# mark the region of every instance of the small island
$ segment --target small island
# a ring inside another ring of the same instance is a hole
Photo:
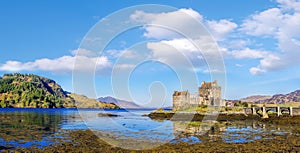
[[[300,107],[299,103],[289,102],[282,104],[255,104],[248,102],[234,101],[234,105],[232,107],[232,101],[227,101],[221,98],[221,88],[218,84],[216,80],[212,82],[202,82],[198,90],[195,94],[190,94],[188,90],[184,91],[175,91],[172,97],[173,101],[173,107],[171,111],[165,111],[161,108],[154,111],[147,115],[151,118],[160,120],[163,119],[171,120],[192,121],[202,121],[205,116],[210,116],[215,119],[219,121],[230,120],[235,120],[256,119],[273,117],[288,116],[300,116]],[[300,92],[300,90],[290,93],[292,95],[298,95]],[[270,101],[274,101],[274,97],[269,97]],[[293,96],[287,95],[288,98]]]

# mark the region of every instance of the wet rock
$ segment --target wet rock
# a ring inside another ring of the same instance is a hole
[[[119,117],[120,115],[109,113],[98,113],[98,117]]]
[[[52,129],[50,127],[46,127],[41,130],[47,131],[50,131]]]
[[[9,150],[14,148],[12,147],[10,147],[0,146],[0,151],[3,150]]]

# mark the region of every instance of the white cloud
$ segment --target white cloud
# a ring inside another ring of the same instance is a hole
[[[171,40],[165,40],[160,42],[163,43],[164,43],[168,45],[172,46],[178,50],[183,52],[186,53],[196,52],[199,50],[187,39],[173,39]]]
[[[227,35],[232,32],[237,28],[237,24],[226,19],[222,19],[218,21],[212,20],[204,20],[202,15],[192,9],[183,9],[179,9],[178,11],[158,13],[156,14],[150,13],[146,13],[142,11],[137,11],[130,16],[131,20],[138,22],[145,23],[150,25],[144,27],[145,31],[144,36],[148,38],[165,39],[178,39],[183,37],[183,36],[169,29],[167,25],[172,25],[169,27],[174,27],[178,29],[185,29],[185,32],[192,34],[196,30],[200,28],[201,23],[206,26],[207,26],[211,33],[215,38],[215,39],[219,41],[224,40]],[[195,20],[200,24],[195,25]],[[159,26],[163,24],[165,26]]]
[[[31,69],[32,67],[32,63],[29,62],[29,63],[24,64],[20,62],[16,61],[7,61],[6,63],[0,66],[0,70],[3,71],[18,71],[26,69]]]
[[[238,26],[237,24],[228,20],[223,19],[219,21],[217,21],[213,20],[205,22],[215,39],[221,41],[221,40],[225,40],[228,34],[234,31]]]
[[[240,30],[244,32],[249,35],[265,37],[276,40],[278,45],[278,49],[282,52],[278,53],[271,53],[263,56],[263,57],[260,61],[259,65],[250,69],[251,74],[259,74],[277,70],[283,69],[287,67],[299,65],[300,61],[298,60],[300,57],[299,51],[300,45],[299,41],[300,29],[300,2],[295,0],[277,0],[278,4],[278,7],[268,9],[250,16],[248,19],[246,19],[242,25]]]
[[[124,49],[126,50],[108,50],[104,52],[106,53],[103,53],[111,59],[123,58],[126,59],[136,59],[141,58],[142,54],[141,56],[142,52],[141,54],[142,51],[137,51],[129,49]]]
[[[239,64],[235,64],[236,67],[243,67],[243,65]]]
[[[265,70],[259,69],[261,68],[253,67],[249,70],[252,75],[256,75],[260,74],[265,73]]]
[[[235,40],[230,40],[226,41],[223,45],[227,47],[227,48],[234,49],[238,49],[238,50],[242,49],[247,48],[247,46],[251,45],[252,42],[248,39],[247,40],[239,39],[233,39]]]
[[[275,56],[276,54],[272,52],[268,51],[266,51],[258,49],[253,49],[246,47],[245,47],[242,49],[237,49],[231,50],[225,47],[220,47],[220,50],[223,56],[224,57],[228,59],[234,58],[235,59],[263,59],[268,57],[269,56],[273,55]]]
[[[272,8],[265,11],[252,15],[249,19],[245,20],[243,24],[242,23],[240,31],[241,30],[246,32],[246,34],[251,35],[257,36],[268,35],[273,35],[278,31],[278,27],[281,26],[282,18],[283,18],[281,10],[278,8]]]
[[[147,48],[151,50],[153,52],[152,54],[152,58],[156,60],[161,62],[170,64],[175,65],[182,65],[182,60],[186,61],[187,59],[185,55],[179,52],[179,50],[178,50],[172,46],[169,45],[164,42],[151,42],[147,43]]]
[[[141,11],[137,11],[130,17],[132,21],[148,24],[150,24],[142,28],[145,28],[144,36],[148,38],[153,38],[161,40],[157,42],[151,42],[147,43],[147,48],[152,51],[152,58],[159,61],[173,65],[181,67],[188,67],[192,65],[197,68],[206,65],[206,61],[204,60],[210,61],[217,60],[213,63],[220,63],[219,59],[223,59],[222,58],[215,43],[204,27],[201,31],[202,25],[207,26],[207,28],[215,38],[215,40],[220,41],[225,40],[228,35],[233,32],[239,26],[235,23],[225,19],[218,20],[210,20],[204,19],[202,15],[192,9],[181,9],[171,12],[155,13],[148,13]],[[190,37],[185,39],[185,37],[171,30],[166,28],[164,28],[168,26],[177,29],[183,29],[184,33]]]
[[[299,12],[296,11],[300,9],[300,2],[297,2],[293,0],[278,0],[279,4],[279,6],[274,8],[271,8],[261,12],[251,15],[248,19],[244,20],[243,24],[241,26],[240,30],[245,32],[245,33],[249,35],[260,36],[271,36],[277,38],[275,39],[289,38],[300,35],[300,28],[299,30],[300,22],[300,16]],[[289,11],[285,11],[288,9],[293,9]]]
[[[260,73],[267,73],[265,72],[280,70],[290,66],[294,66],[299,65],[299,60],[298,62],[299,55],[289,54],[269,54],[261,60],[260,61],[259,65],[255,67],[252,68],[257,69],[258,69],[262,72]]]
[[[187,39],[181,38],[182,39],[162,40],[164,41],[155,42],[151,42],[147,43],[147,48],[151,50],[152,52],[152,58],[162,62],[178,66],[180,67],[185,66],[192,66],[189,64],[192,64],[197,67],[205,65],[205,59],[212,58],[213,58],[217,56],[215,51],[211,51],[213,50],[211,46],[209,45],[213,45],[213,44],[205,39],[200,40],[193,40],[193,42]],[[199,49],[192,43],[200,44]]]
[[[179,9],[179,11],[183,12],[191,16],[195,19],[201,22],[203,20],[203,16],[197,12],[190,8],[188,9]]]
[[[122,58],[131,59],[135,59],[140,58],[140,56],[136,51],[130,50],[124,50],[121,52],[121,56]]]
[[[280,5],[280,7],[284,10],[288,11],[289,10],[300,11],[300,1],[298,0],[277,0],[277,1]]]
[[[137,65],[131,64],[116,64],[118,65],[114,65],[113,69],[118,70],[131,69],[132,69]]]
[[[264,51],[249,49],[251,48],[246,48],[242,50],[238,50],[230,51],[229,55],[230,53],[234,58],[241,59],[245,58],[256,59],[262,58],[266,57],[268,54],[272,54],[269,52]]]
[[[196,49],[189,45],[191,44],[187,42],[186,43],[184,42],[189,40],[178,40],[162,41],[158,42],[151,42],[147,43],[147,48],[151,50],[152,52],[152,57],[153,59],[169,65],[172,65],[178,67],[190,67],[192,63],[190,63],[193,59],[190,58],[196,56],[191,56]],[[178,43],[173,43],[176,42]]]
[[[130,16],[131,20],[142,23],[149,24],[151,25],[144,27],[146,31],[143,35],[148,38],[165,39],[170,39],[183,37],[181,35],[171,29],[167,29],[170,27],[179,27],[176,29],[181,29],[192,30],[195,28],[200,28],[198,27],[190,27],[194,25],[195,24],[188,24],[196,20],[201,22],[203,17],[197,12],[191,9],[179,9],[178,11],[168,12],[159,13],[155,14],[151,13],[146,13],[142,11],[137,11],[133,14]],[[167,25],[171,25],[172,26],[167,26]]]
[[[278,69],[280,68],[282,64],[279,62],[283,62],[282,61],[278,56],[272,55],[270,55],[260,61],[260,65],[257,67],[255,67],[259,69],[263,72],[266,72],[267,70]]]
[[[0,66],[0,70],[3,71],[36,71],[34,70],[46,71],[54,73],[70,73],[75,69],[79,71],[85,71],[93,69],[96,67],[97,70],[99,70],[110,67],[112,65],[111,64],[106,56],[94,57],[89,57],[91,52],[85,50],[79,49],[78,50],[72,51],[73,55],[73,56],[63,56],[58,58],[52,59],[44,58],[35,60],[35,61],[30,62],[8,61]],[[78,56],[74,56],[75,52]],[[87,56],[82,56],[85,55]]]
[[[79,56],[94,57],[98,56],[97,55],[97,53],[84,49],[80,48],[75,50],[70,51],[73,56],[77,56],[75,55]]]
[[[206,69],[202,71],[204,72],[202,73],[223,73],[224,71],[216,69]]]

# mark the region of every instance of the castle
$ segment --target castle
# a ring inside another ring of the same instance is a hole
[[[222,100],[221,95],[221,88],[217,83],[217,81],[213,81],[215,82],[202,82],[200,87],[198,89],[198,94],[197,92],[194,94],[190,94],[188,90],[184,91],[174,91],[173,98],[173,109],[176,110],[185,108],[191,106],[207,105],[214,106],[225,106],[225,102]]]

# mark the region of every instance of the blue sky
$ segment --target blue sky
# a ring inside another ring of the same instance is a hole
[[[257,94],[270,95],[280,93],[287,93],[299,89],[300,81],[299,61],[300,35],[300,2],[296,0],[256,0],[238,1],[234,0],[222,1],[213,0],[209,1],[182,1],[178,0],[170,1],[163,1],[151,1],[151,4],[161,4],[178,8],[178,11],[162,10],[155,13],[143,10],[139,13],[134,12],[130,15],[135,15],[135,22],[158,23],[163,21],[170,22],[174,21],[172,15],[176,18],[177,12],[186,12],[206,27],[216,41],[224,60],[226,71],[226,92],[222,95],[227,99],[236,99]],[[94,1],[86,2],[78,0],[70,2],[64,1],[27,1],[1,0],[0,5],[0,74],[13,72],[32,73],[55,79],[65,90],[72,91],[72,69],[76,53],[85,56],[87,60],[95,60],[95,55],[88,54],[89,50],[84,50],[80,45],[87,32],[103,18],[114,12],[127,7],[150,3],[146,1]],[[121,52],[125,56],[141,55],[149,52],[170,62],[174,57],[173,53],[162,50],[160,44],[164,43],[176,48],[181,53],[188,56],[193,53],[193,49],[181,38],[150,27],[142,27],[129,30],[116,37],[105,49],[106,54],[100,55],[99,73],[96,73],[95,87],[98,96],[114,95],[111,83],[111,66],[120,61],[120,69],[132,68],[129,60],[118,60]],[[180,87],[180,79],[175,74],[184,72],[175,72],[162,61],[158,62],[149,61],[136,66],[129,79],[131,96],[137,101],[144,103],[151,101],[163,101],[170,105],[172,91],[177,90],[188,90],[195,93],[197,86]],[[211,81],[207,65],[198,60],[196,73],[198,81]],[[188,23],[174,23],[185,28],[191,28]],[[120,98],[129,99],[125,96],[116,96]],[[170,15],[166,19],[162,14]],[[165,59],[168,55],[171,59]],[[128,20],[133,18],[128,16]],[[120,75],[116,77],[124,77]]]

